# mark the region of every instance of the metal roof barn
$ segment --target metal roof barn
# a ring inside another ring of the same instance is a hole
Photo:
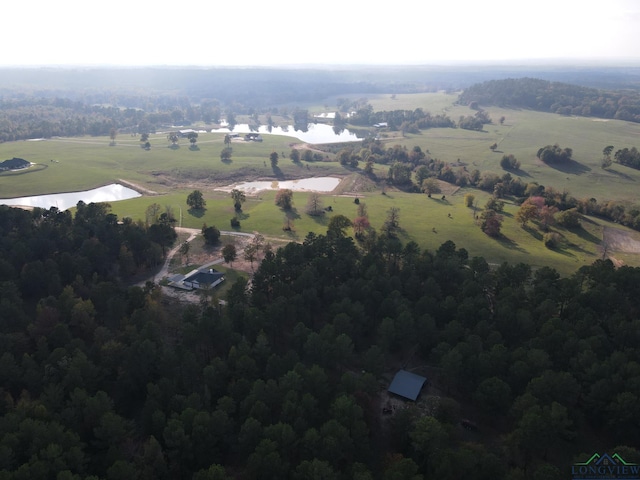
[[[424,384],[427,380],[427,378],[421,376],[404,370],[400,370],[396,374],[388,389],[389,392],[414,401],[416,400]]]

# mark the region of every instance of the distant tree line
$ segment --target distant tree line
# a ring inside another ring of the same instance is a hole
[[[485,81],[471,86],[465,89],[458,99],[459,103],[467,105],[474,101],[481,105],[494,105],[506,107],[523,108],[566,115],[589,116],[624,120],[635,122],[640,122],[640,93],[633,90],[605,90],[527,77]]]
[[[432,128],[455,128],[455,123],[449,116],[442,114],[433,115],[429,112],[425,112],[421,107],[414,110],[373,111],[373,107],[369,104],[363,104],[355,113],[349,117],[349,123],[358,126],[370,126],[375,124],[386,123],[388,128],[393,131],[399,130],[409,133],[417,133],[421,130]]]

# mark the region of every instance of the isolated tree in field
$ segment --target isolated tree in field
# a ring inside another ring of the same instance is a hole
[[[197,210],[202,210],[206,207],[206,202],[201,191],[199,190],[195,190],[188,195],[186,202],[188,206],[192,209]]]
[[[140,142],[144,144],[145,143],[149,140],[149,133],[145,133],[147,132],[143,133],[142,133],[140,137]]]
[[[175,132],[170,132],[167,136],[168,141],[170,142],[172,146],[176,146],[179,140],[178,134]]]
[[[315,216],[322,215],[324,212],[323,208],[323,204],[321,196],[317,192],[313,192],[309,195],[306,207],[306,211],[308,215]]]
[[[279,158],[279,154],[275,151],[270,154],[270,159],[271,167],[273,168],[277,167]]]
[[[481,216],[482,221],[481,226],[482,231],[486,234],[494,238],[499,237],[501,232],[502,222],[503,217],[498,213],[494,210],[484,210]]]
[[[299,163],[301,158],[299,150],[294,148],[294,149],[291,150],[290,155],[291,160],[295,163]]]
[[[249,243],[244,249],[244,257],[245,261],[249,261],[251,265],[252,271],[253,269],[253,263],[256,259],[257,255],[257,248],[255,244],[251,243]]]
[[[231,145],[231,136],[229,134],[225,134],[224,141],[225,146],[227,146]]]
[[[228,244],[223,247],[222,251],[222,255],[225,262],[231,265],[232,265],[233,261],[235,261],[237,257],[237,250],[235,245],[233,244]]]
[[[422,188],[423,192],[430,196],[435,193],[440,193],[440,189],[439,184],[437,179],[430,177],[423,180],[422,184]]]
[[[396,207],[391,207],[387,212],[387,217],[384,222],[382,227],[382,231],[386,236],[390,238],[395,237],[399,229],[400,209]]]
[[[500,162],[500,166],[504,169],[509,170],[516,170],[520,168],[520,163],[513,154],[508,154],[510,155],[503,155],[503,156]]]
[[[220,155],[221,161],[227,163],[231,161],[232,153],[232,149],[229,147],[227,147],[222,150]]]
[[[606,168],[610,167],[612,163],[611,154],[613,152],[614,146],[610,145],[603,149],[602,169],[603,168],[607,169]]]
[[[234,202],[234,208],[237,212],[242,210],[242,204],[246,201],[246,197],[245,193],[241,190],[237,189],[233,189],[230,193],[231,198]]]
[[[277,193],[275,199],[275,204],[284,210],[291,210],[293,203],[293,191],[289,189],[280,189]]]
[[[189,132],[187,136],[188,139],[191,144],[191,148],[195,148],[196,146],[198,135],[198,133],[196,132]]]
[[[505,116],[501,116],[499,120],[500,125],[503,125],[506,119]]]
[[[491,150],[494,151],[498,148],[498,147],[497,143],[493,143],[490,147]]]
[[[111,128],[110,131],[110,138],[111,142],[110,143],[111,145],[115,145],[116,142],[115,142],[117,134],[117,132],[115,128]]]
[[[475,197],[473,194],[467,193],[469,194],[465,194],[464,198],[464,202],[465,206],[470,208],[473,207],[474,201],[475,201]]]
[[[206,245],[215,245],[219,241],[220,235],[220,231],[214,226],[208,226],[204,223],[201,232],[203,236]]]
[[[522,227],[525,227],[528,222],[537,218],[538,214],[538,210],[536,206],[530,203],[525,202],[521,206],[517,212],[515,216],[516,221],[520,223]]]

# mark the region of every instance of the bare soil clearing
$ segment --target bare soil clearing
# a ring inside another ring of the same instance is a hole
[[[640,253],[640,241],[637,237],[637,234],[610,227],[604,227],[604,240],[609,250],[627,253]]]

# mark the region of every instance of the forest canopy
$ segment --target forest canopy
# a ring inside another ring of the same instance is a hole
[[[598,261],[565,279],[549,266],[535,271],[526,264],[491,266],[449,241],[432,252],[387,235],[370,236],[360,245],[344,234],[308,235],[302,241],[266,254],[249,285],[242,279],[232,286],[224,309],[210,301],[182,306],[167,298],[158,285],[128,286],[116,264],[126,265],[139,244],[153,246],[149,229],[116,219],[102,204],[88,204],[73,217],[68,212],[0,208],[0,324],[1,362],[0,475],[4,478],[220,478],[304,479],[309,478],[433,478],[508,479],[534,472],[534,478],[563,478],[573,462],[583,461],[603,445],[588,438],[607,439],[607,447],[631,462],[639,462],[638,451],[626,446],[639,444],[640,326],[640,269]],[[381,397],[399,366],[425,368],[430,382],[416,404],[410,403],[390,414],[382,413]]]

